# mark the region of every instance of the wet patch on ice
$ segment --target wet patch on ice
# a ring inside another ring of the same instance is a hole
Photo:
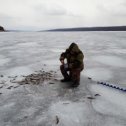
[[[98,62],[103,63],[103,64],[112,66],[117,67],[126,67],[126,60],[116,56],[111,55],[113,56],[109,55],[111,56],[106,56],[102,55],[100,56],[96,56],[92,59]]]
[[[102,68],[93,68],[91,69],[87,69],[83,72],[84,76],[86,76],[92,78],[92,79],[97,81],[104,80],[108,80],[112,78],[113,76],[113,74],[110,70]]]

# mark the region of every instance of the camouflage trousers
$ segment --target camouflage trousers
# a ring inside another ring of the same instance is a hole
[[[76,68],[72,69],[68,68],[65,68],[64,65],[61,65],[60,68],[62,74],[64,78],[65,79],[69,79],[75,83],[79,83],[80,81],[80,74],[83,69],[82,67],[80,68]]]

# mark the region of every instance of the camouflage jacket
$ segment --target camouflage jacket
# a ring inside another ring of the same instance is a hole
[[[79,68],[83,69],[84,67],[83,58],[84,60],[84,55],[82,51],[78,48],[77,44],[73,43],[72,43],[68,49],[65,49],[67,50],[60,55],[60,60],[64,60],[66,57],[69,68],[73,69],[71,68],[75,69],[73,68]]]

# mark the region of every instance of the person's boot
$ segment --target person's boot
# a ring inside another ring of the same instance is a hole
[[[60,80],[62,81],[60,82],[70,82],[72,80],[69,78],[65,78]]]
[[[75,88],[79,86],[80,84],[80,82],[78,81],[74,81],[72,85],[70,86],[74,88]]]

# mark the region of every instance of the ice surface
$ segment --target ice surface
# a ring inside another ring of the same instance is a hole
[[[0,66],[1,66],[5,65],[11,61],[10,59],[5,57],[2,55],[0,55]]]
[[[17,44],[17,46],[26,47],[33,47],[38,45],[38,44],[34,42],[30,42],[24,43],[25,42]]]
[[[60,62],[55,60],[56,59],[52,60],[47,60],[43,61],[44,64],[51,65],[58,65],[56,66],[60,65]]]
[[[110,55],[108,56],[97,56],[94,58],[92,58],[98,62],[103,63],[103,64],[117,67],[125,67],[126,65],[126,60],[122,58],[115,56],[111,55],[113,56]]]
[[[62,49],[53,49],[50,51],[58,53],[61,52],[59,53],[66,51]],[[58,47],[57,46],[57,48],[58,48]]]
[[[112,70],[111,72],[110,70],[103,68],[93,68],[91,69],[86,69],[83,74],[88,77],[90,77],[97,81],[103,81],[111,79],[113,76]]]
[[[120,49],[122,50],[118,49],[111,49],[110,52],[112,52],[116,54],[126,54],[126,49]]]
[[[91,85],[91,90],[96,92],[100,93],[102,97],[100,97],[93,102],[92,104],[94,109],[98,112],[105,115],[109,115],[113,116],[114,115],[118,117],[118,120],[115,120],[115,122],[119,122],[119,120],[125,124],[126,124],[125,119],[126,121],[126,117],[124,116],[126,113],[126,108],[123,106],[126,106],[125,96],[126,94],[120,91],[111,89],[111,88],[100,86],[102,85]],[[112,125],[117,125],[116,123]],[[122,125],[124,124],[119,124]]]
[[[126,71],[126,42],[125,32],[29,32],[18,32],[6,32],[1,34],[0,35],[0,126],[126,126],[126,93],[111,88],[96,84],[96,81],[101,81],[108,82],[114,84],[118,84],[118,86],[126,88],[126,77],[125,79]],[[77,42],[85,55],[85,68],[81,75],[81,81],[79,87],[75,89],[68,88],[68,84],[64,84],[59,81],[62,77],[59,66],[60,66],[59,55],[73,42]],[[52,84],[47,81],[45,81],[39,85],[19,85],[17,81],[24,79],[23,75],[28,75],[35,72],[40,70],[49,71],[56,71],[56,80],[51,80]],[[87,77],[91,77],[93,79],[88,81]]]
[[[55,104],[51,106],[50,110],[50,114],[53,115],[57,115],[59,119],[59,125],[64,126],[71,126],[69,125],[73,126],[71,125],[75,126],[73,125],[79,126],[85,124],[86,124],[87,120],[87,119],[90,114],[91,113],[89,107],[88,109],[88,104],[83,102],[81,103],[72,102],[68,101],[64,101],[66,102],[60,102]],[[55,116],[53,117],[52,115],[52,119],[55,120]],[[85,118],[85,113],[87,113],[86,116]],[[55,125],[55,122],[54,123]]]
[[[6,59],[0,59],[0,66],[6,65],[10,60],[9,58],[4,58]]]
[[[28,75],[32,73],[33,72],[30,68],[23,66],[21,67],[17,67],[10,69],[7,71],[5,72],[7,72],[9,76],[15,76],[24,75]]]

